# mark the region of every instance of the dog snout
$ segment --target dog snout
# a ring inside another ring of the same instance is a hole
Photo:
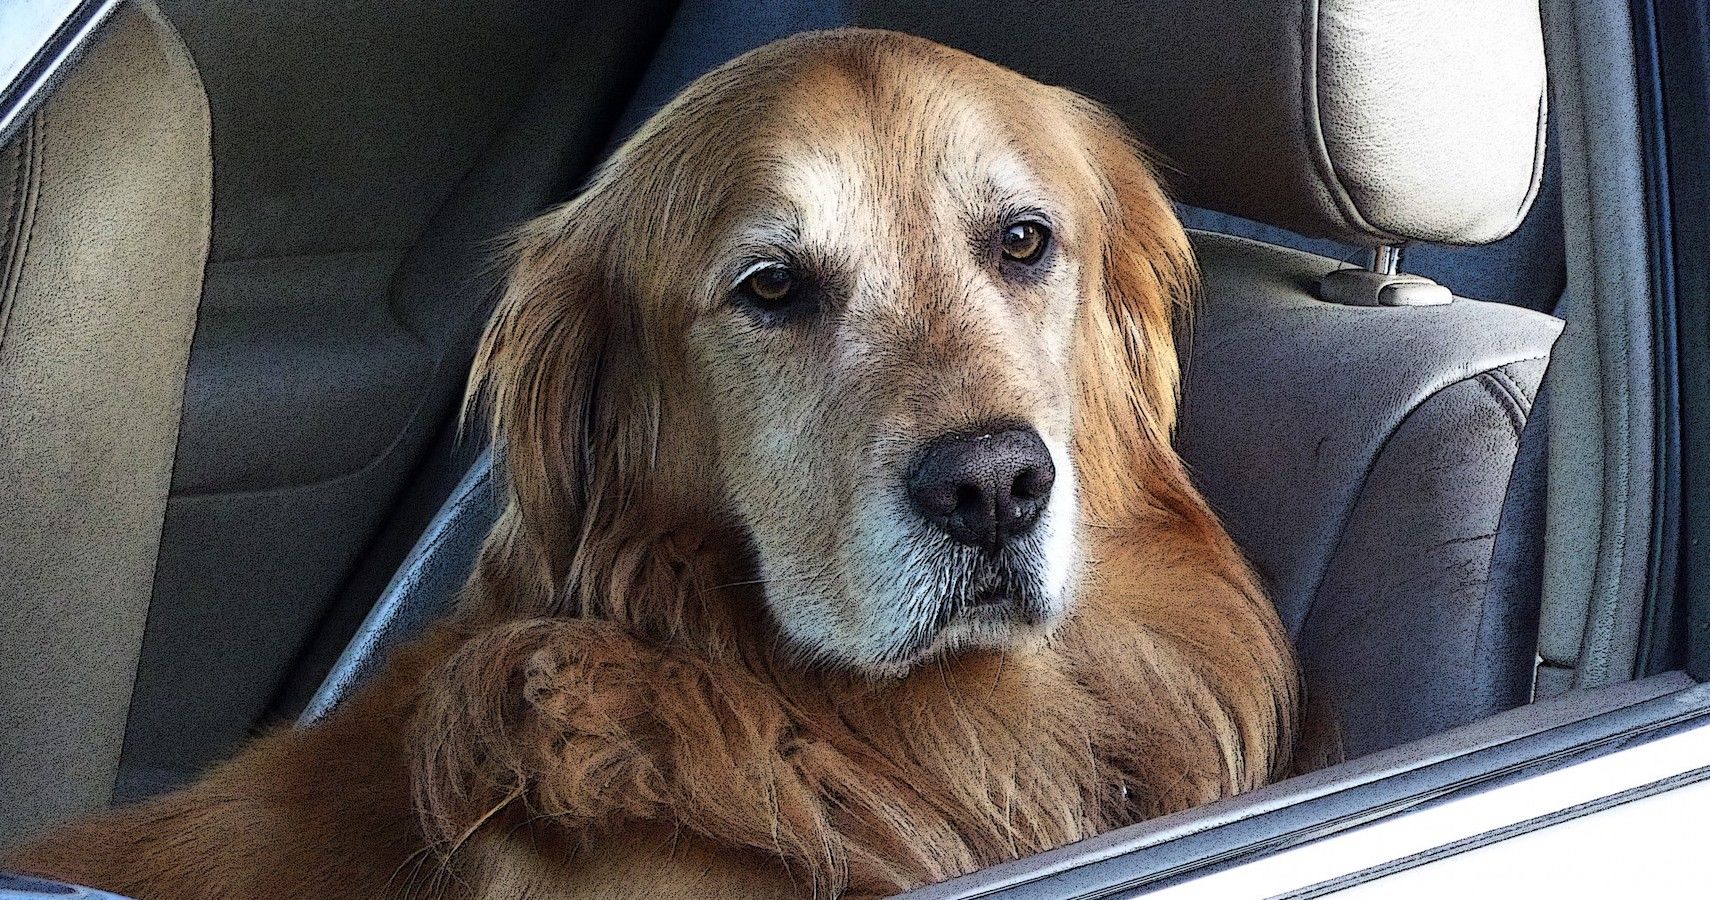
[[[945,436],[930,442],[908,475],[906,488],[917,510],[927,520],[962,544],[995,550],[1032,529],[1046,506],[1055,478],[1055,469],[1048,449],[1036,431],[1029,427],[1015,427],[1002,430]]]

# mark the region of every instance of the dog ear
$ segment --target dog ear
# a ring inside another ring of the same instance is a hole
[[[595,208],[599,198],[588,194],[524,226],[510,239],[506,285],[474,358],[465,415],[484,414],[509,487],[509,505],[483,551],[473,584],[478,604],[509,615],[575,612],[574,563],[580,549],[633,498],[638,422],[647,420],[646,413],[635,409],[633,342],[633,332],[611,257],[615,231]]]
[[[1094,302],[1082,321],[1080,360],[1081,405],[1078,416],[1083,465],[1105,470],[1089,473],[1112,485],[1129,485],[1142,472],[1180,469],[1170,445],[1179,399],[1180,366],[1177,339],[1184,338],[1198,276],[1188,239],[1143,150],[1114,115],[1090,101],[1071,94],[1082,140],[1102,190],[1103,232],[1101,302]]]

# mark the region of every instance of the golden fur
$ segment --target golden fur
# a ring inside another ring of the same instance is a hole
[[[510,280],[476,362],[472,397],[491,417],[512,493],[456,617],[399,654],[386,672],[319,726],[268,735],[187,790],[70,825],[23,850],[13,865],[148,898],[870,896],[927,883],[1259,786],[1283,773],[1294,745],[1299,689],[1286,638],[1255,579],[1170,450],[1178,377],[1174,335],[1196,279],[1186,238],[1140,153],[1110,116],[1087,101],[935,44],[886,32],[842,31],[799,36],[754,52],[699,80],[627,143],[580,197],[531,224],[516,237]],[[1063,449],[1073,505],[1056,523],[1071,535],[1062,621],[904,645],[920,623],[870,600],[926,583],[856,540],[902,456],[932,435],[996,419],[1026,420]],[[834,336],[808,328],[762,331],[720,301],[720,261],[744,226],[782,205],[796,211],[785,232],[845,266]],[[968,252],[964,224],[994,210],[1004,190],[1039,192],[1051,207],[1060,255],[1038,282],[1004,284]]]

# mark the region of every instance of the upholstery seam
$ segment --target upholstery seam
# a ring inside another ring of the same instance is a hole
[[[1510,389],[1514,391],[1522,399],[1528,410],[1537,402],[1542,385],[1542,380],[1540,379],[1539,385],[1528,391],[1524,385],[1507,371],[1508,366],[1506,366],[1498,373]]]
[[[1547,359],[1549,355],[1536,355],[1508,361],[1500,365],[1448,383],[1422,399],[1397,420],[1396,424],[1385,436],[1361,473],[1359,489],[1355,492],[1338,528],[1330,551],[1315,578],[1308,596],[1307,606],[1301,617],[1299,634],[1304,636],[1316,606],[1319,595],[1334,561],[1342,551],[1348,527],[1370,484],[1371,475],[1389,448],[1392,440],[1406,425],[1415,414],[1449,389],[1495,369],[1518,363]]]
[[[9,164],[9,171],[6,176],[6,193],[0,200],[0,238],[4,239],[0,246],[0,300],[0,346],[4,345],[6,327],[14,300],[14,279],[12,274],[16,260],[12,249],[21,229],[13,225],[14,213],[20,209],[19,199],[21,183],[19,173],[27,158],[26,147],[30,138],[29,130],[34,118],[26,124],[16,143],[0,149]]]
[[[1524,423],[1525,413],[1520,407],[1516,399],[1505,386],[1488,372],[1484,372],[1467,379],[1482,389],[1503,411],[1512,429],[1517,436]]]
[[[1525,400],[1511,379],[1498,368],[1474,375],[1471,380],[1475,381],[1488,392],[1508,412],[1511,424],[1518,435],[1530,413],[1531,404]]]
[[[0,149],[9,165],[5,183],[7,192],[0,199],[0,226],[5,228],[0,234],[5,239],[4,246],[0,246],[0,260],[5,261],[5,267],[0,272],[0,303],[5,303],[11,295],[11,271],[14,258],[11,252],[11,247],[17,235],[13,225],[14,214],[19,210],[20,183],[20,172],[28,155],[25,147],[30,139],[28,130],[33,123],[33,119],[27,123],[17,142]],[[4,313],[0,310],[0,323],[4,322]],[[1,332],[4,324],[0,324]]]
[[[1534,397],[1524,405],[1524,412],[1514,415],[1515,445],[1514,459],[1498,510],[1496,528],[1492,536],[1492,554],[1487,564],[1487,573],[1494,572],[1498,547],[1509,512],[1508,504],[1515,491],[1515,478],[1520,460],[1526,449],[1524,433],[1536,402]],[[1479,610],[1474,629],[1473,659],[1479,659],[1485,644],[1484,622],[1491,607],[1492,583],[1487,581],[1479,603]],[[1480,374],[1481,382],[1494,393],[1499,388],[1512,395],[1525,395],[1505,367]],[[1537,677],[1537,660],[1541,659],[1541,627],[1542,585],[1540,576],[1538,600],[1540,624],[1533,626],[1532,645],[1534,662],[1529,666],[1530,676],[1527,691],[1528,698],[1535,698]],[[1541,498],[1547,489],[1547,445],[1539,454],[1539,462],[1543,467],[1542,482],[1536,487]],[[1540,567],[1542,562],[1542,534],[1537,545]],[[1544,525],[1540,516],[1539,527]]]
[[[4,258],[8,264],[5,271],[0,274],[0,345],[4,344],[29,250],[39,203],[42,148],[45,144],[43,113],[39,110],[31,116],[19,141],[12,176],[13,189],[7,219],[12,228],[11,238],[4,250]]]
[[[1526,394],[1524,388],[1504,369],[1496,369],[1482,374],[1506,392],[1525,415],[1529,415],[1535,398]]]

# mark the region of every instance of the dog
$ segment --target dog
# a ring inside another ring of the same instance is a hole
[[[65,826],[18,853],[14,867],[144,898],[883,896],[1267,784],[1288,769],[1299,729],[1301,693],[1288,641],[1259,583],[1170,448],[1179,382],[1177,339],[1197,278],[1189,243],[1142,150],[1110,114],[1084,98],[922,39],[873,30],[800,34],[754,51],[697,80],[630,139],[578,195],[514,236],[507,283],[474,362],[470,407],[490,421],[509,495],[454,617],[397,654],[383,673],[319,725],[269,734],[185,790]]]

